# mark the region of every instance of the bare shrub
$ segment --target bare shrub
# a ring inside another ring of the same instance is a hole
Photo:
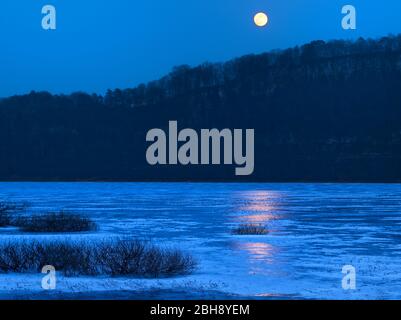
[[[195,269],[197,264],[193,257],[178,250],[171,250],[155,246],[147,242],[136,240],[113,239],[99,242],[67,241],[40,242],[35,240],[17,241],[0,244],[0,272],[39,272],[44,265],[52,265],[67,276],[74,275],[100,275],[123,276],[156,277],[169,277],[177,275],[189,274]]]
[[[178,250],[161,248],[150,243],[137,240],[125,240],[119,239],[112,242],[105,242],[98,246],[96,255],[98,259],[98,264],[103,269],[103,273],[114,275],[139,275],[147,277],[173,276],[179,274],[184,274],[191,273],[195,268],[197,264],[193,257]]]
[[[25,209],[27,205],[23,203],[19,204],[20,203],[8,202],[0,202],[0,227],[4,227],[13,225],[13,222],[15,218],[14,215],[16,213],[25,210]]]
[[[265,226],[258,224],[243,224],[245,225],[241,225],[237,228],[232,231],[233,234],[240,235],[264,235],[268,234],[269,231],[268,230]]]
[[[21,231],[28,232],[53,232],[57,233],[68,232],[77,232],[92,231],[97,229],[97,225],[90,219],[86,217],[76,214],[69,213],[63,211],[59,212],[52,212],[44,214],[36,215],[28,217],[20,217],[14,221],[14,225],[20,227]]]

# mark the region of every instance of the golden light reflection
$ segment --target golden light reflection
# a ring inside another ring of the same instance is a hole
[[[270,275],[275,270],[276,256],[277,248],[267,243],[261,242],[237,242],[233,244],[235,249],[247,253],[248,257],[248,265],[249,269],[248,273],[252,275]]]
[[[243,192],[242,195],[246,198],[252,200],[266,200],[274,198],[274,196],[277,194],[274,192],[267,191],[261,190],[257,190],[253,191]]]
[[[274,209],[274,207],[268,203],[256,203],[252,204],[248,204],[245,206],[240,208],[241,210],[252,211],[260,212],[261,211],[268,211]]]
[[[245,203],[241,205],[238,209],[238,211],[245,214],[241,215],[237,215],[236,218],[246,223],[266,223],[272,220],[278,219],[278,215],[274,213],[278,211],[278,206],[277,199],[281,196],[275,192],[263,191],[257,190],[259,191],[253,191],[242,194]]]
[[[277,217],[270,214],[259,214],[255,215],[246,215],[238,217],[239,219],[243,220],[248,223],[255,224],[253,223],[259,224],[269,222],[269,221],[277,219]]]
[[[246,253],[249,266],[249,274],[269,274],[272,269],[267,265],[272,265],[276,262],[277,248],[269,243],[267,243],[276,230],[274,230],[275,221],[282,218],[282,213],[279,209],[284,196],[282,193],[276,191],[258,190],[241,192],[233,215],[231,216],[235,221],[236,226],[251,224],[260,225],[268,229],[268,235],[249,235],[249,237],[244,236],[243,238],[239,237],[232,244],[234,250],[238,250]]]
[[[275,250],[273,246],[269,244],[262,242],[252,242],[240,243],[240,242],[235,244],[236,249],[242,250],[247,252],[251,257],[251,260],[257,260],[270,261],[273,259],[271,259]]]

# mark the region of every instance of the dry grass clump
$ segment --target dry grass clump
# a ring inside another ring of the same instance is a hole
[[[156,277],[168,277],[192,273],[197,264],[192,256],[179,250],[160,248],[148,242],[137,240],[114,239],[114,240],[93,241],[89,242],[79,241],[60,241],[40,242],[36,240],[12,241],[0,244],[0,271],[24,273],[29,272],[39,272],[44,265],[51,265],[66,275],[100,275],[123,276]]]
[[[0,202],[0,227],[4,227],[12,225],[15,217],[15,214],[24,210],[25,210],[27,205],[23,203],[19,204],[20,203],[8,202]]]
[[[265,235],[269,233],[268,229],[264,226],[260,224],[245,224],[241,225],[232,231],[233,234],[238,235]]]
[[[20,231],[37,233],[41,232],[48,233],[79,232],[92,231],[97,230],[97,225],[90,219],[86,217],[82,216],[78,214],[69,213],[63,211],[59,212],[51,212],[44,214],[35,215],[28,217],[21,217],[15,220],[14,225],[18,227],[22,230]]]

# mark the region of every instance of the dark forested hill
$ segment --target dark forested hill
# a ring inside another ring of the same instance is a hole
[[[76,93],[69,95],[54,95],[44,92],[33,92],[0,100],[0,180],[224,180],[309,181],[401,181],[401,36],[391,36],[379,40],[337,41],[326,42],[316,41],[301,47],[258,55],[249,55],[221,64],[204,64],[197,67],[179,66],[164,78],[132,89],[108,91],[104,96]],[[144,138],[150,128],[167,128],[169,120],[177,120],[180,128],[255,128],[255,170],[253,176],[235,177],[232,166],[149,166],[144,155],[148,144]]]

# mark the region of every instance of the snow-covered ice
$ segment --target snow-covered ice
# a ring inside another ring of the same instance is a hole
[[[271,298],[276,297],[292,298],[353,299],[401,299],[401,278],[399,271],[401,256],[401,184],[336,184],[186,183],[0,183],[0,200],[29,202],[31,213],[62,209],[87,214],[99,224],[100,230],[92,233],[61,235],[39,234],[22,234],[15,228],[0,228],[0,242],[7,239],[36,238],[44,240],[59,237],[93,239],[117,236],[126,236],[150,240],[159,245],[178,248],[192,253],[199,262],[199,268],[192,275],[166,279],[150,279],[95,277],[78,277],[68,278],[58,274],[56,290],[60,296],[77,293],[90,293],[94,295],[106,292],[135,292],[173,290],[195,295],[200,293],[219,292],[237,297]],[[43,292],[41,285],[42,274],[0,274],[0,298],[12,297],[16,293],[23,293],[25,297],[34,296]],[[259,223],[267,226],[270,234],[259,236],[240,236],[231,234],[232,229],[242,223]],[[344,265],[353,265],[356,269],[356,290],[345,291],[341,285],[343,275],[341,271]]]

